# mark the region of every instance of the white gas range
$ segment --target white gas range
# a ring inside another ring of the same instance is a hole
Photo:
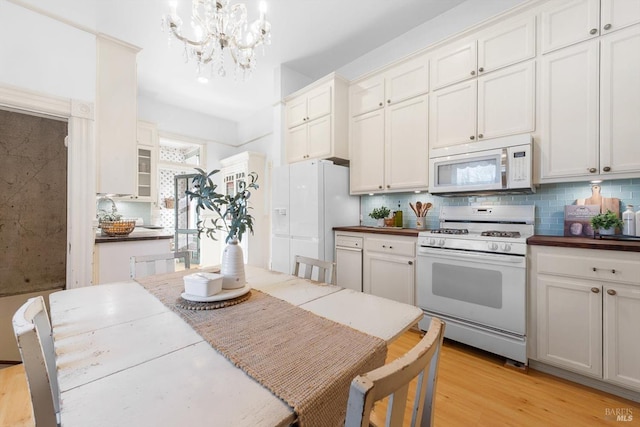
[[[447,321],[445,337],[498,354],[522,363],[526,363],[526,239],[534,233],[535,206],[500,206],[444,206],[440,212],[440,229],[419,233],[417,246],[416,289],[416,303],[425,313],[425,318],[419,325],[425,329],[433,315]]]

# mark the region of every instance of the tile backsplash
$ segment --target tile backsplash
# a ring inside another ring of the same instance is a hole
[[[538,187],[536,194],[522,195],[512,195],[481,197],[444,197],[436,196],[426,193],[400,193],[384,195],[362,196],[361,201],[362,225],[375,226],[377,221],[368,216],[375,207],[387,206],[392,211],[403,210],[404,227],[414,228],[416,224],[416,219],[415,215],[409,206],[409,202],[414,203],[419,200],[425,203],[430,201],[433,205],[426,218],[426,228],[437,228],[440,206],[460,205],[536,205],[535,214],[536,218],[535,229],[536,234],[553,235],[563,235],[564,209],[565,205],[575,204],[576,199],[591,197],[591,184],[587,182],[574,183],[545,184]],[[621,203],[620,212],[624,211],[627,204],[632,204],[636,212],[640,207],[640,179],[622,179],[618,180],[605,181],[600,184],[602,197],[619,198]]]

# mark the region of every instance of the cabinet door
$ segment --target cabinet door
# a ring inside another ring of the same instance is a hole
[[[587,42],[556,51],[542,57],[541,64],[541,120],[540,141],[542,154],[539,159],[541,171],[541,179],[580,176],[598,173],[598,153],[599,141],[598,134],[599,40],[592,40]]]
[[[488,30],[483,32],[479,38],[478,43],[478,76],[491,71],[529,59],[533,58],[536,54],[535,47],[535,16],[529,16],[525,19],[521,19],[497,24]]]
[[[354,117],[351,122],[350,157],[350,189],[351,193],[383,192],[384,180],[384,110],[378,110],[360,116]]]
[[[562,279],[552,276],[546,276],[538,275],[537,286],[537,309],[538,359],[547,363],[590,376],[598,378],[602,378],[602,287],[585,281]]]
[[[404,303],[414,305],[414,295],[415,267],[413,259],[401,257],[394,258],[383,254],[365,254],[364,263],[363,292]]]
[[[300,125],[306,121],[307,113],[307,98],[305,94],[286,103],[286,118],[287,128],[291,128]]]
[[[430,93],[429,120],[429,149],[440,148],[465,143],[472,142],[476,139],[477,105],[477,80],[472,80]]]
[[[307,125],[302,125],[292,128],[287,131],[287,140],[286,145],[287,155],[287,159],[289,163],[300,161],[306,159],[307,151]]]
[[[611,34],[601,38],[601,96],[600,113],[601,117],[600,140],[600,173],[605,174],[611,174],[635,172],[640,171],[640,145],[638,141],[640,134],[640,122],[639,118],[640,102],[640,27],[635,26]]]
[[[542,53],[546,53],[556,49],[570,45],[599,35],[599,0],[573,0],[571,1],[552,1],[548,2],[548,7],[543,10],[541,14],[541,47]]]
[[[618,285],[608,285],[605,287],[604,304],[604,379],[617,384],[640,391],[640,341],[640,334],[637,329],[640,322],[640,288]]]
[[[326,115],[326,116],[312,121],[307,124],[307,135],[308,139],[307,146],[307,158],[321,158],[330,156],[332,143],[331,138],[332,133],[331,130],[332,124],[330,115]]]
[[[385,82],[383,73],[351,85],[350,88],[350,98],[351,102],[350,107],[350,114],[352,117],[382,108],[384,105],[385,93],[384,84]]]
[[[386,104],[391,105],[427,92],[429,87],[429,79],[428,60],[425,54],[419,57],[405,62],[391,69],[386,73],[385,86]]]
[[[606,34],[636,23],[640,22],[640,1],[636,0],[601,0],[601,34]]]
[[[528,132],[532,132],[535,128],[535,92],[534,61],[512,66],[478,79],[478,139],[486,139]]]
[[[474,77],[476,75],[477,63],[477,54],[476,41],[474,40],[451,46],[447,46],[436,52],[432,57],[430,63],[431,89],[433,90]]]
[[[409,190],[426,189],[428,185],[428,101],[427,94],[419,97],[407,100],[401,103],[392,105],[386,109],[385,116],[386,121],[385,130],[385,164],[386,170],[385,177],[386,189],[395,190],[405,189]]]
[[[332,95],[333,85],[329,84],[312,90],[307,94],[307,122],[330,114],[332,110],[331,108],[332,104]]]

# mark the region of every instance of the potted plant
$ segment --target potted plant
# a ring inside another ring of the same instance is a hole
[[[615,234],[615,228],[620,228],[624,225],[621,220],[617,214],[607,209],[607,212],[598,214],[592,217],[590,220],[591,225],[594,230],[598,230],[598,233],[604,235],[610,235]]]
[[[239,187],[235,195],[221,194],[216,191],[217,185],[213,183],[212,177],[220,171],[216,169],[208,173],[196,167],[198,174],[192,179],[193,189],[185,192],[189,198],[197,202],[196,211],[207,210],[215,212],[216,216],[202,218],[197,224],[199,238],[202,233],[216,241],[216,234],[221,231],[226,233],[225,241],[227,245],[223,252],[221,268],[221,273],[224,277],[223,282],[223,289],[234,289],[243,287],[246,283],[244,269],[244,263],[242,249],[239,245],[245,232],[253,232],[253,220],[248,203],[252,190],[257,190],[259,187],[257,183],[258,175],[254,172],[249,173],[246,180],[238,183]]]
[[[387,207],[383,206],[379,208],[374,208],[372,212],[368,214],[370,217],[377,220],[377,226],[381,227],[384,226],[384,220],[390,214],[390,210]]]

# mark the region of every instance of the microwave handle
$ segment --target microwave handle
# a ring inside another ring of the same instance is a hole
[[[508,149],[503,147],[501,157],[501,179],[502,189],[507,189],[508,187],[508,182],[509,172],[508,174],[509,156]]]

